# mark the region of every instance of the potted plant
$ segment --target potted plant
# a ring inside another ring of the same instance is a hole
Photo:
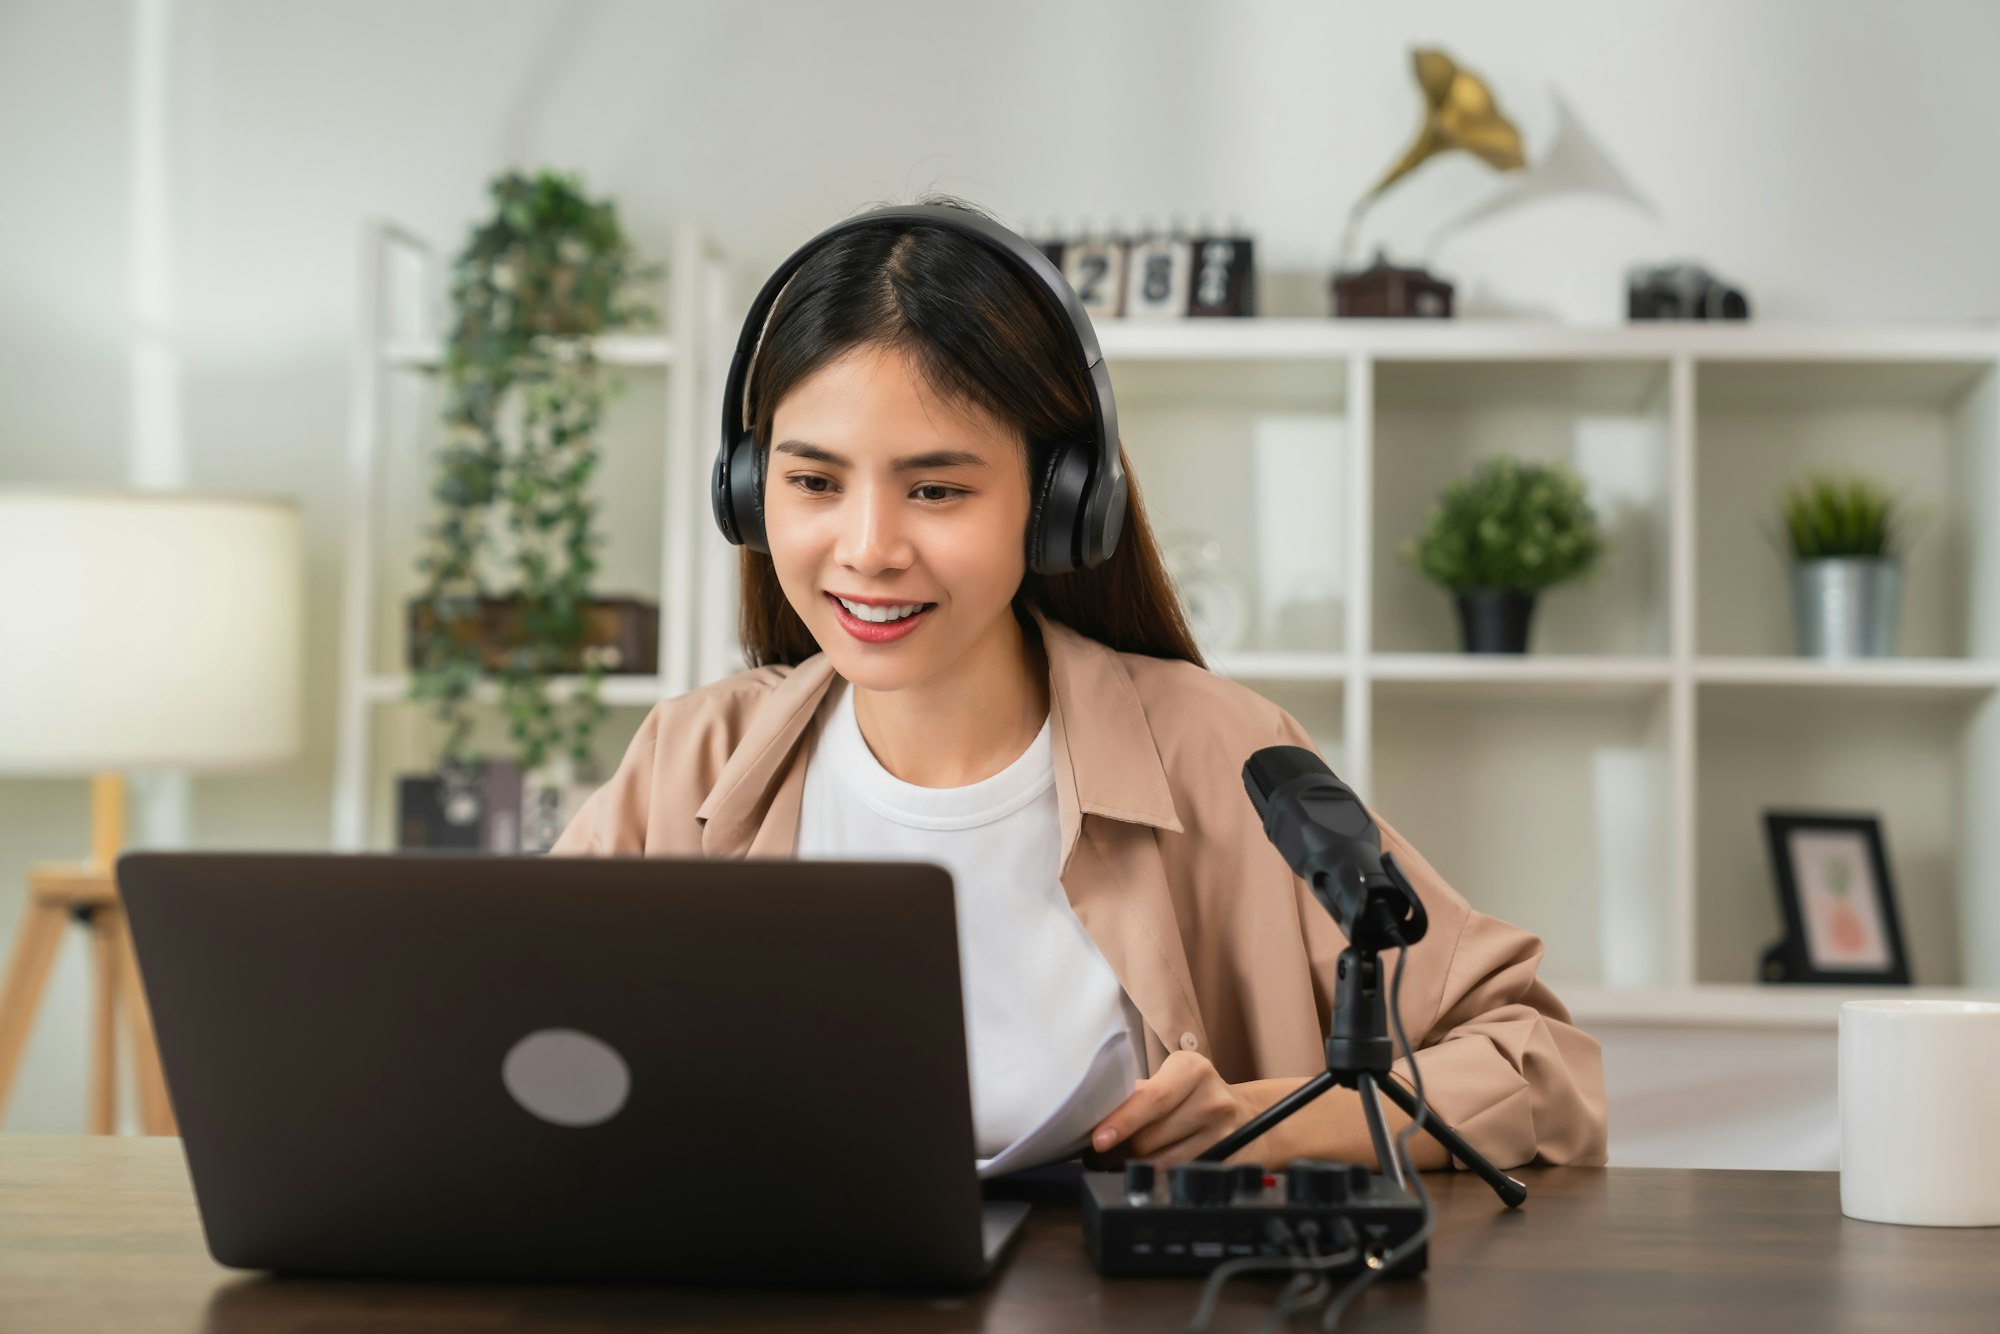
[[[1773,537],[1790,564],[1794,627],[1798,655],[1819,658],[1887,657],[1896,655],[1902,583],[1902,559],[1916,535],[1909,506],[1880,483],[1865,476],[1811,475],[1793,486],[1779,504],[1782,533]]]
[[[495,212],[476,227],[453,263],[444,358],[446,440],[437,452],[433,484],[434,520],[417,567],[423,578],[419,621],[429,632],[413,642],[410,699],[435,701],[435,716],[447,727],[438,767],[447,801],[475,787],[479,758],[468,754],[471,694],[482,680],[497,675],[521,771],[531,775],[561,746],[585,774],[590,770],[592,735],[604,712],[597,689],[607,663],[584,644],[598,538],[587,486],[597,462],[595,433],[608,397],[623,385],[604,382],[590,340],[599,333],[652,323],[656,312],[633,297],[635,288],[658,278],[663,270],[640,260],[622,232],[612,203],[589,200],[574,177],[544,171],[531,176],[509,171],[488,184]],[[573,721],[565,727],[547,694],[551,675],[582,670]],[[493,618],[490,591],[504,594],[515,630],[498,651],[483,639]],[[560,804],[560,788],[545,778],[533,788],[536,807]]]
[[[1482,461],[1469,474],[1450,483],[1430,511],[1423,529],[1404,544],[1403,555],[1420,573],[1454,593],[1464,649],[1468,653],[1525,653],[1535,597],[1545,588],[1592,573],[1607,547],[1580,479],[1562,464],[1525,461],[1504,455]]]

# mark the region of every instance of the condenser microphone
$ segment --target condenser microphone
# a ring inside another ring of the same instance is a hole
[[[1415,943],[1427,930],[1427,914],[1392,855],[1383,853],[1376,823],[1356,794],[1311,750],[1295,746],[1274,746],[1255,751],[1243,766],[1243,782],[1269,839],[1335,920],[1352,944],[1375,949]]]

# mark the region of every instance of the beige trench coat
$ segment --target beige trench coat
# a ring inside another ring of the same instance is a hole
[[[1239,776],[1247,756],[1266,745],[1314,745],[1291,715],[1245,686],[1182,661],[1118,652],[1036,612],[1050,668],[1052,742],[1062,837],[1060,877],[1071,905],[1145,1020],[1150,1073],[1175,1049],[1203,1052],[1228,1082],[1313,1075],[1324,1069],[1323,1041],[1343,934],[1265,836]],[[1536,935],[1475,910],[1377,813],[1384,850],[1394,853],[1429,912],[1429,934],[1409,952],[1401,1017],[1419,1052],[1431,1106],[1501,1168],[1536,1162],[1595,1165],[1606,1162],[1606,1108],[1599,1049],[1536,972],[1544,948]],[[551,855],[790,856],[794,850],[810,732],[834,671],[822,653],[798,665],[754,668],[653,706],[615,773],[582,804]],[[1395,1069],[1408,1085],[1406,1058]]]

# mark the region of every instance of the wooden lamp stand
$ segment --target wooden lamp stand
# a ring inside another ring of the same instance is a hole
[[[117,1102],[116,1017],[122,1006],[135,1067],[141,1130],[146,1135],[173,1135],[177,1133],[126,918],[116,889],[115,862],[124,841],[126,786],[122,773],[99,773],[93,780],[92,856],[82,864],[44,863],[30,867],[28,900],[0,986],[0,1116],[4,1112],[26,1043],[69,919],[84,923],[92,932],[93,1008],[87,1129],[94,1134],[114,1134]]]

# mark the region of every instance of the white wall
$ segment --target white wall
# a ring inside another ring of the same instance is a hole
[[[326,841],[331,765],[342,441],[359,222],[386,213],[454,247],[484,204],[484,180],[509,161],[581,170],[654,254],[683,219],[713,228],[754,280],[807,234],[865,204],[941,188],[976,200],[1017,225],[1238,216],[1259,239],[1268,313],[1325,314],[1324,282],[1348,203],[1399,153],[1418,120],[1407,48],[1436,41],[1487,78],[1535,153],[1546,144],[1558,92],[1658,209],[1655,217],[1603,199],[1553,199],[1453,237],[1432,257],[1472,308],[1604,323],[1618,318],[1627,263],[1693,255],[1749,288],[1762,317],[1992,319],[1999,311],[2000,133],[1983,105],[2000,47],[2000,4],[1812,0],[1378,4],[868,0],[675,3],[505,0],[181,0],[170,122],[190,484],[296,494],[305,502],[310,590],[307,754],[277,775],[195,782],[192,836],[200,843],[308,848]],[[0,479],[125,481],[130,7],[115,0],[0,0],[0,313]],[[84,979],[80,938],[63,960],[5,1126],[16,1131],[82,1127]],[[0,781],[0,941],[10,941],[28,861],[77,857],[88,842],[85,783]],[[1403,255],[1496,187],[1491,172],[1467,160],[1430,163],[1378,208],[1367,234]]]

